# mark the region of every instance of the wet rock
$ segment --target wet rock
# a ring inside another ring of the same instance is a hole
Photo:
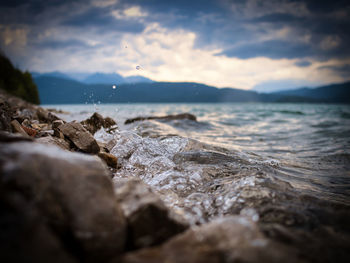
[[[38,117],[39,120],[47,123],[51,123],[56,120],[59,120],[59,118],[47,110],[40,107],[38,107],[36,113]]]
[[[47,108],[47,111],[59,114],[71,114],[69,112],[58,109],[51,108]]]
[[[95,132],[102,128],[103,127],[107,129],[108,128],[110,128],[116,125],[116,122],[112,119],[108,117],[107,118],[103,118],[99,113],[95,112],[91,117],[81,122],[81,123],[90,133],[95,134]]]
[[[64,124],[65,122],[62,120],[57,120],[52,122],[53,136],[57,137],[61,139],[64,139],[65,138],[63,133],[58,129],[59,126]]]
[[[12,129],[14,132],[19,133],[23,136],[28,136],[28,135],[21,125],[17,120],[13,120],[12,122],[11,120],[11,125]]]
[[[116,169],[118,166],[118,158],[113,155],[109,153],[103,152],[99,152],[98,154],[98,158],[99,157],[109,166]]]
[[[10,106],[6,100],[4,98],[0,97],[0,130],[5,131],[12,132],[11,122],[12,110]]]
[[[38,133],[35,129],[28,127],[22,125],[23,130],[30,136],[33,137],[35,137],[37,134]]]
[[[39,124],[34,123],[30,125],[33,129],[40,130],[40,131],[43,130],[47,130],[51,129],[51,125],[50,125],[46,123],[37,123]]]
[[[56,147],[33,143],[22,142],[20,143],[0,144],[0,182],[1,192],[22,195],[28,203],[28,207],[24,205],[19,207],[20,219],[23,215],[21,210],[25,210],[29,207],[38,210],[40,220],[34,223],[36,228],[28,226],[26,228],[37,229],[41,228],[41,222],[45,222],[67,251],[81,261],[88,262],[102,262],[121,253],[124,249],[126,234],[126,222],[121,210],[115,199],[115,194],[105,166],[97,157],[64,151]],[[35,249],[46,249],[45,244]],[[35,262],[52,262],[39,259]],[[22,225],[13,225],[13,228],[20,228]],[[37,244],[28,244],[29,247]],[[36,236],[36,231],[31,234]],[[58,255],[54,255],[53,260]],[[42,251],[46,253],[51,251]]]
[[[189,113],[183,113],[181,114],[174,115],[160,116],[156,116],[142,117],[138,117],[131,119],[127,119],[125,122],[125,124],[129,124],[137,121],[150,120],[163,120],[167,121],[176,120],[182,120],[186,119],[189,120],[196,121],[196,116],[193,115]]]
[[[138,179],[117,179],[114,182],[117,199],[121,206],[127,219],[129,232],[128,235],[128,248],[131,249],[146,247],[162,243],[163,242],[173,236],[185,230],[188,226],[179,216],[173,213],[166,207],[162,201],[151,189],[151,188]]]
[[[36,142],[48,145],[53,145],[57,146],[62,149],[70,151],[71,147],[70,148],[70,143],[66,141],[63,139],[57,137],[47,136],[45,137],[43,137],[36,139]]]
[[[0,245],[1,249],[0,258],[0,262],[26,262],[30,263],[43,262],[49,262],[58,263],[65,262],[69,263],[78,262],[70,253],[66,251],[62,243],[42,217],[37,208],[32,206],[31,202],[25,198],[23,194],[11,192],[1,186],[0,193],[0,209],[1,213],[0,220]]]
[[[56,120],[52,122],[52,129],[54,130],[58,128],[59,126],[64,124],[65,122],[62,120]]]
[[[100,147],[98,145],[96,141],[93,137],[82,125],[82,124],[75,122],[71,122],[59,126],[58,128],[66,137],[70,139],[79,150],[83,151],[83,152],[96,154],[100,151]]]
[[[257,225],[253,222],[244,217],[229,217],[217,220],[199,227],[193,228],[173,238],[159,247],[149,248],[130,253],[125,255],[122,260],[123,263],[150,262],[162,262],[173,263],[189,262],[193,263],[200,262],[209,262],[213,263],[218,262],[303,262],[293,250],[269,240],[259,231]]]
[[[24,136],[20,134],[16,133],[11,133],[3,131],[0,131],[0,142],[11,142],[28,141],[33,141],[33,138],[32,138],[28,136]]]

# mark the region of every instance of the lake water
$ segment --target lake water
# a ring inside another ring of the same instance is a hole
[[[235,104],[120,104],[98,105],[46,105],[45,107],[65,110],[71,113],[59,115],[66,121],[87,119],[95,110],[104,116],[110,116],[117,121],[119,128],[113,135],[101,130],[95,134],[95,138],[106,143],[113,141],[115,147],[110,151],[121,161],[121,168],[115,174],[115,178],[136,176],[156,189],[168,205],[178,210],[194,223],[207,221],[214,217],[245,212],[249,208],[262,218],[268,205],[285,206],[286,202],[295,206],[302,212],[305,204],[313,206],[316,200],[326,202],[326,206],[332,207],[336,204],[350,206],[350,106],[346,105],[234,103]],[[197,115],[197,122],[186,120],[164,121],[145,121],[124,125],[125,119],[140,116],[177,114],[187,112]]]

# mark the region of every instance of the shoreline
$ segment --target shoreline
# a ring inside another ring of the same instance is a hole
[[[191,146],[194,142],[185,141],[183,148],[172,157],[178,169],[187,169],[190,161],[212,173],[231,173],[235,169],[237,176],[237,189],[233,190],[246,198],[246,204],[233,204],[229,213],[206,222],[192,224],[177,210],[167,205],[163,198],[169,193],[158,191],[133,174],[124,178],[114,175],[123,172],[123,160],[119,160],[115,154],[123,144],[123,137],[111,147],[95,140],[93,134],[102,127],[112,134],[119,129],[114,120],[96,113],[86,120],[79,122],[65,122],[51,112],[0,92],[1,119],[0,148],[1,191],[3,214],[0,218],[2,228],[8,239],[1,239],[1,248],[7,252],[0,256],[6,262],[26,259],[30,262],[44,261],[63,262],[236,262],[326,262],[325,254],[340,262],[346,262],[350,257],[350,230],[347,226],[350,215],[348,206],[321,200],[308,195],[298,196],[291,186],[281,181],[268,179],[257,171],[250,172],[261,182],[263,187],[243,185],[239,189],[239,183],[250,178],[238,170],[227,163],[248,165],[243,160],[229,158],[223,154],[213,154],[213,149],[207,149],[203,152],[194,152],[197,146]],[[224,181],[224,178],[208,177],[207,181]],[[20,134],[13,135],[14,130]]]

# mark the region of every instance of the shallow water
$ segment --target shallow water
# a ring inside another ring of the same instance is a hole
[[[253,216],[266,217],[266,206],[273,204],[282,208],[286,203],[301,207],[310,200],[315,203],[314,199],[339,204],[350,205],[350,106],[345,105],[307,104],[284,104],[236,103],[234,104],[126,104],[104,105],[51,105],[46,107],[70,111],[69,115],[62,114],[61,117],[67,120],[82,120],[90,116],[95,111],[118,120],[119,131],[113,134],[109,134],[102,130],[95,134],[95,138],[106,143],[114,139],[114,146],[111,152],[119,158],[122,168],[115,174],[115,178],[133,176],[137,176],[157,190],[168,205],[176,209],[193,223],[204,222],[221,215],[243,213],[248,209],[253,209]],[[175,114],[189,112],[197,116],[197,122],[186,120],[164,121],[145,121],[124,125],[125,119],[140,116]]]

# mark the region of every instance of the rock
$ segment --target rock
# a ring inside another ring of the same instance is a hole
[[[29,135],[29,136],[34,137],[37,135],[37,131],[36,130],[22,125],[23,130]]]
[[[56,110],[58,109],[50,108],[45,109],[50,112],[51,112],[59,114],[70,114],[70,112],[64,111],[60,109]]]
[[[64,135],[60,130],[56,129],[55,131],[54,129],[53,136],[57,137],[61,139],[65,139]]]
[[[45,109],[38,107],[36,113],[37,115],[39,120],[47,123],[51,123],[56,120],[59,120],[59,118],[50,112]]]
[[[202,262],[212,262],[210,263],[222,262],[303,262],[293,250],[269,240],[263,236],[255,223],[244,217],[236,216],[219,219],[199,227],[195,227],[173,238],[159,247],[149,248],[126,254],[121,261],[122,263],[151,262],[159,262],[176,263],[189,262],[193,263]]]
[[[62,120],[56,120],[52,122],[52,129],[55,130],[59,127],[59,126],[64,124],[64,121]]]
[[[185,222],[178,217],[167,208],[162,201],[156,194],[152,192],[151,188],[138,179],[119,179],[114,181],[116,196],[117,194],[117,199],[121,206],[127,219],[129,232],[128,235],[128,249],[140,248],[159,244],[173,236],[185,230],[188,226]]]
[[[8,103],[4,98],[0,97],[0,130],[5,131],[12,132],[11,121],[11,116],[13,115],[12,110],[9,104]]]
[[[0,245],[1,249],[0,258],[0,262],[26,262],[30,263],[43,262],[51,262],[56,263],[65,262],[69,263],[78,262],[65,248],[60,240],[51,229],[39,212],[37,208],[32,206],[31,202],[22,194],[9,191],[0,186],[0,209],[1,213],[0,220]]]
[[[182,114],[173,115],[161,116],[155,116],[143,117],[139,117],[131,119],[127,119],[125,122],[125,124],[129,124],[137,121],[150,120],[163,120],[167,121],[174,120],[181,120],[185,119],[189,120],[196,121],[196,116],[193,115],[189,113],[184,113]]]
[[[11,142],[28,141],[33,141],[33,138],[28,136],[24,136],[20,134],[16,133],[16,134],[3,131],[0,131],[0,142]]]
[[[41,123],[37,124],[33,123],[35,124],[31,124],[31,127],[37,130],[50,130],[51,127],[52,126],[46,123]]]
[[[28,136],[28,135],[21,125],[17,120],[13,120],[12,122],[11,120],[11,124],[13,131],[19,133],[24,136]]]
[[[116,169],[118,166],[118,161],[117,157],[116,157],[113,155],[109,153],[101,152],[98,153],[98,157],[99,157],[109,166]]]
[[[107,118],[103,118],[99,113],[95,112],[91,117],[81,122],[81,123],[90,133],[95,134],[96,130],[97,131],[103,127],[107,129],[108,128],[110,128],[116,125],[116,122],[112,119],[108,117]]]
[[[53,131],[53,136],[57,137],[61,139],[64,139],[64,135],[58,128],[59,126],[64,124],[64,121],[62,120],[57,120],[52,122],[52,128],[54,132]]]
[[[32,223],[40,225],[31,228],[34,232],[26,234],[36,235],[35,228],[40,229],[42,222],[46,224],[69,253],[77,258],[79,262],[102,262],[118,255],[124,250],[126,235],[126,222],[119,205],[116,201],[112,183],[108,176],[108,171],[102,161],[94,156],[64,151],[56,147],[26,142],[17,142],[19,143],[0,144],[0,181],[1,193],[5,192],[15,195],[21,195],[28,203],[28,207],[20,205],[17,218],[21,218],[26,209],[37,209],[40,220]],[[51,260],[46,261],[36,257],[37,262],[51,262]],[[46,248],[44,243],[41,247],[35,247],[36,250]],[[11,227],[21,229],[22,225],[14,225]],[[27,244],[28,248],[41,244]],[[60,255],[53,255],[52,259],[54,259]],[[42,251],[43,254],[51,251]],[[23,226],[27,229],[31,226]],[[13,224],[18,223],[14,220]],[[20,254],[21,250],[16,252]]]
[[[53,145],[57,146],[62,149],[70,151],[71,147],[70,148],[70,143],[66,141],[63,139],[57,137],[47,136],[45,137],[43,137],[36,139],[36,142],[48,145]]]
[[[71,122],[59,126],[58,128],[64,135],[70,139],[79,150],[84,151],[82,152],[97,154],[100,150],[100,149],[96,141],[93,137],[82,125],[82,124],[75,122]]]

